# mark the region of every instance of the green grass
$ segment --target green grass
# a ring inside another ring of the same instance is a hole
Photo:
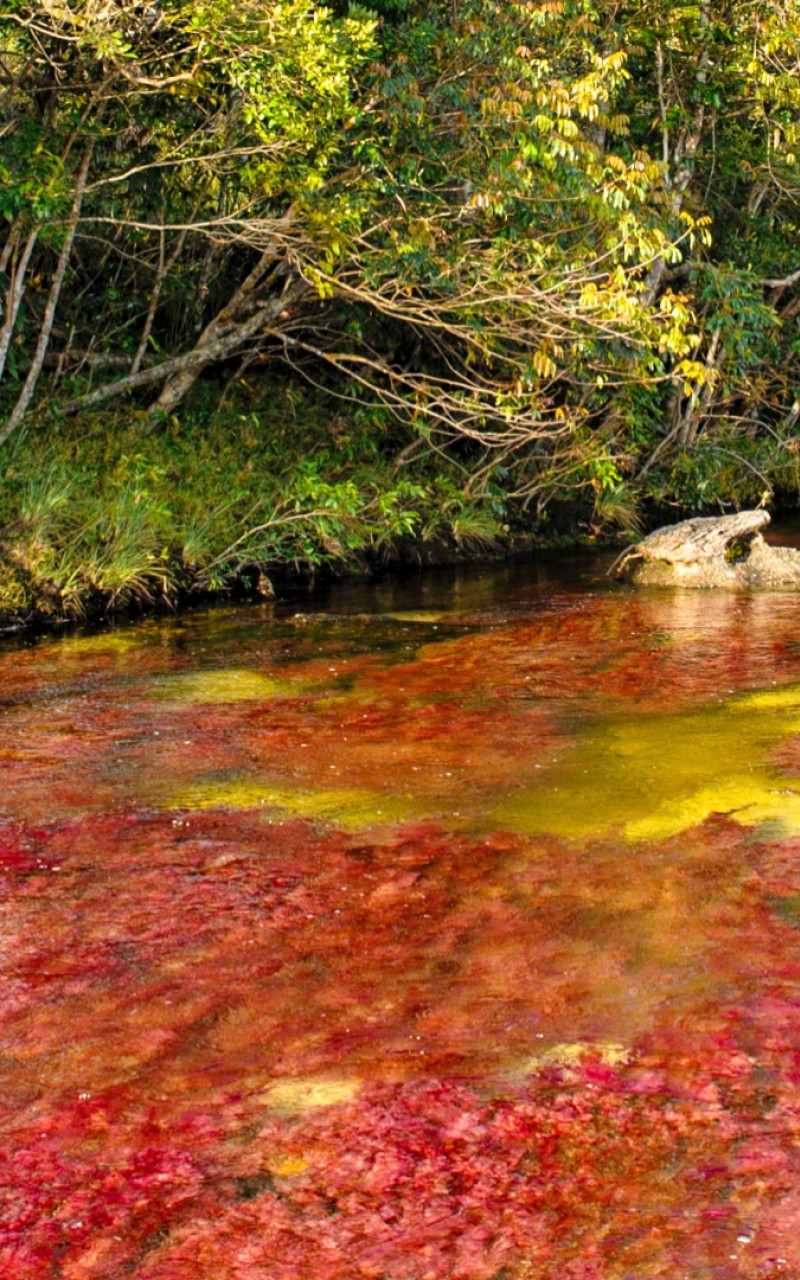
[[[42,420],[11,438],[0,452],[0,618],[57,620],[177,602],[189,596],[238,589],[269,591],[268,574],[280,566],[311,571],[325,565],[359,567],[410,539],[470,550],[498,547],[504,538],[502,496],[466,499],[460,474],[439,459],[397,469],[392,461],[404,444],[381,419],[362,406],[345,419],[339,401],[278,382],[265,387],[259,396],[220,408],[198,398],[188,410],[155,425],[131,408],[59,421]]]

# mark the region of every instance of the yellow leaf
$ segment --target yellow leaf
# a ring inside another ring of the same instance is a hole
[[[538,375],[543,378],[551,378],[555,376],[557,372],[557,366],[550,356],[544,351],[539,350],[534,353],[532,359],[533,367]]]

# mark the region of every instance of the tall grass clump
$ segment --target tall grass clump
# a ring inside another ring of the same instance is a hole
[[[0,618],[76,619],[138,607],[170,606],[192,595],[237,589],[270,594],[269,574],[279,567],[312,572],[323,566],[364,569],[376,558],[393,556],[410,546],[437,543],[474,552],[492,550],[503,539],[503,509],[497,493],[486,499],[466,497],[457,474],[426,464],[398,467],[391,461],[397,450],[379,448],[373,423],[357,415],[349,422],[322,397],[287,390],[283,398],[273,392],[256,406],[215,408],[196,402],[193,411],[152,424],[134,411],[124,419],[102,415],[44,423],[14,436],[0,453]]]

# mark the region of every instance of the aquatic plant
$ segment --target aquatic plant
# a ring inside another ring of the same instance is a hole
[[[132,665],[130,631],[23,648],[0,655],[3,727],[0,893],[4,906],[0,953],[0,1270],[24,1280],[60,1273],[67,1280],[217,1280],[222,1273],[246,1280],[378,1280],[606,1280],[626,1276],[714,1275],[752,1280],[799,1273],[800,840],[779,823],[793,797],[776,795],[770,815],[712,813],[671,832],[500,830],[485,801],[569,776],[603,747],[609,785],[620,779],[609,742],[649,769],[656,739],[688,737],[681,787],[727,733],[746,744],[758,780],[776,770],[788,791],[799,767],[794,601],[722,601],[712,618],[707,604],[560,593],[490,626],[425,622],[414,644],[401,624],[386,652],[365,648],[361,627],[264,626],[264,610],[146,626]],[[383,796],[428,817],[376,823]],[[179,806],[177,796],[205,790],[209,805]],[[234,648],[227,701],[223,655]],[[261,806],[262,785],[282,803]]]

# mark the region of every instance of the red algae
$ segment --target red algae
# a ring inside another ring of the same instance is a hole
[[[494,829],[492,807],[545,772],[558,786],[562,759],[581,760],[581,733],[637,711],[674,732],[663,751],[679,750],[680,717],[752,691],[800,684],[800,653],[786,596],[704,599],[604,592],[560,598],[417,630],[395,623],[372,650],[358,620],[325,634],[294,631],[258,611],[253,624],[201,619],[145,629],[143,642],[50,644],[0,657],[5,699],[0,808],[0,1271],[21,1280],[220,1280],[588,1280],[800,1276],[800,840],[776,819],[756,827],[719,812],[666,838],[623,838],[613,825],[574,839],[542,830]],[[789,715],[778,732],[745,736],[753,766],[796,772],[797,732]],[[419,818],[380,815],[381,797],[409,803]],[[330,811],[307,808],[314,796],[338,796]],[[225,670],[243,673],[227,700]]]

